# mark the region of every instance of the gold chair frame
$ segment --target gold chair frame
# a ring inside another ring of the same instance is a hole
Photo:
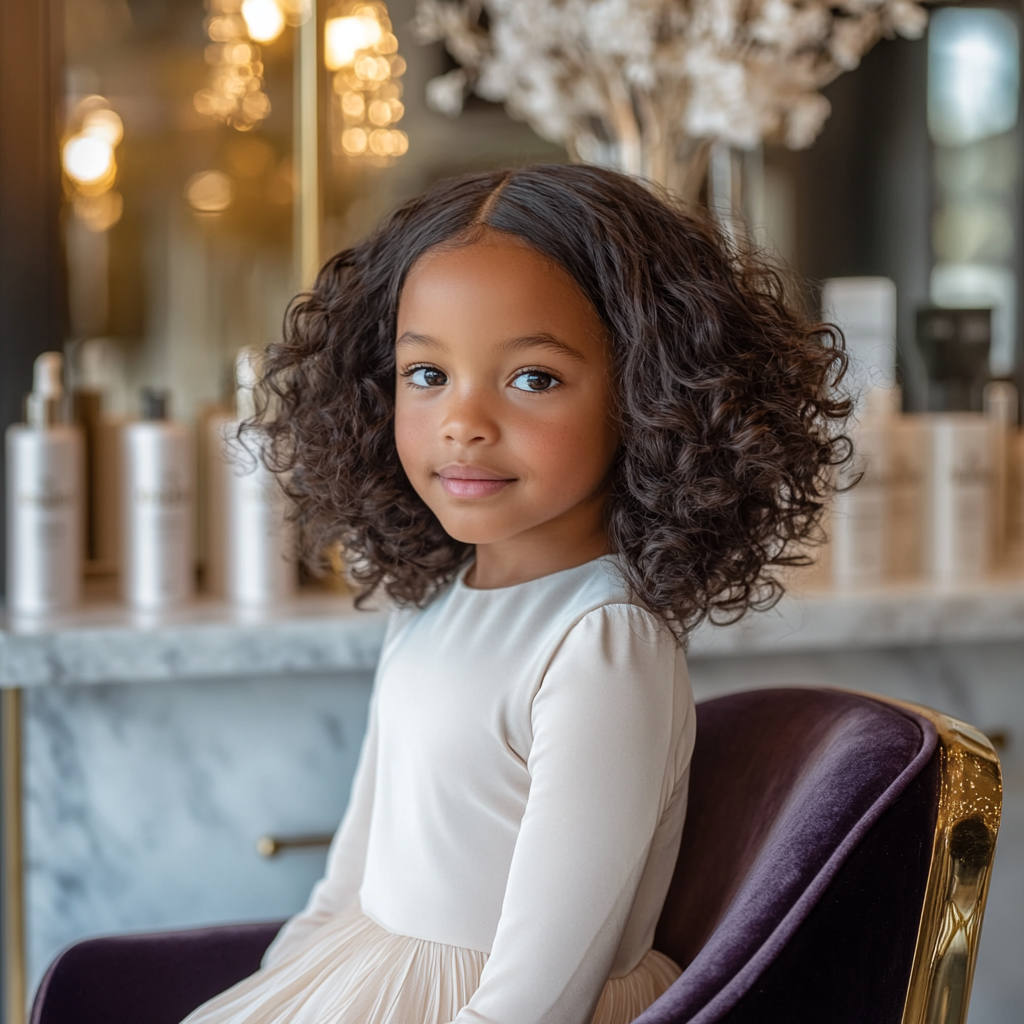
[[[939,778],[938,806],[927,884],[901,1024],[966,1024],[971,990],[1002,807],[1002,779],[999,759],[990,741],[977,728],[926,707],[872,695],[874,699],[912,711],[934,723],[938,736]]]

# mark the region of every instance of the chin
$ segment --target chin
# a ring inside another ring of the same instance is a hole
[[[521,531],[514,528],[476,522],[467,522],[463,517],[450,517],[438,516],[442,526],[448,535],[460,543],[472,545],[479,545],[495,543],[508,539]]]

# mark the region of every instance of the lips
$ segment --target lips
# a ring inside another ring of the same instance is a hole
[[[443,488],[448,495],[457,498],[482,498],[497,494],[515,480],[485,467],[459,464],[451,464],[440,469],[437,474]]]

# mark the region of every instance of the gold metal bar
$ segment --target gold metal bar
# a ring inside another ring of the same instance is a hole
[[[296,198],[296,259],[300,288],[311,287],[320,265],[320,201],[318,84],[320,79],[319,54],[319,20],[316,0],[309,0],[309,15],[299,27],[296,51],[296,78],[295,145],[298,164],[298,194]]]
[[[256,847],[257,851],[261,856],[269,858],[275,857],[278,853],[290,849],[305,849],[329,846],[333,836],[329,834],[311,834],[313,835],[283,836],[266,835],[257,840]]]
[[[2,857],[3,861],[2,892],[3,996],[3,1024],[24,1024],[26,1015],[26,967],[25,962],[22,779],[22,694],[18,688],[0,689],[0,730],[0,798],[2,802]]]
[[[932,721],[937,730],[939,743],[940,791],[930,867],[911,975],[902,1020],[903,1024],[965,1024],[1001,813],[1002,791],[1000,762],[990,741],[974,727],[921,706],[890,700],[892,704],[908,707]]]

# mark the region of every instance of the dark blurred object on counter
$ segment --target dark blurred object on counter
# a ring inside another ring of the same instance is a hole
[[[935,412],[981,411],[984,386],[989,378],[989,356],[991,344],[991,310],[986,308],[946,308],[927,307],[918,309],[916,321],[916,344],[928,374],[928,411]]]

